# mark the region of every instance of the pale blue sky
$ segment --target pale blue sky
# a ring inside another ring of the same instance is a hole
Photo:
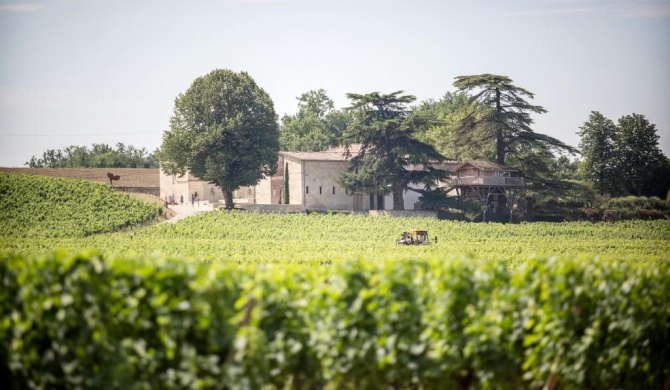
[[[535,116],[535,129],[576,146],[580,138],[575,134],[593,109],[614,120],[633,112],[643,114],[659,128],[661,149],[670,153],[670,0],[485,0],[467,1],[407,0],[173,0],[0,0],[0,166],[20,166],[34,154],[40,156],[47,148],[121,142],[152,150],[160,145],[162,131],[168,128],[175,97],[186,90],[194,79],[218,67],[246,71],[272,96],[278,116],[296,111],[296,96],[311,89],[325,88],[339,109],[348,105],[345,93],[390,92],[401,89],[422,99],[439,98],[453,87],[454,76],[494,72],[511,77],[517,85],[536,93],[535,103],[543,106],[550,112]]]

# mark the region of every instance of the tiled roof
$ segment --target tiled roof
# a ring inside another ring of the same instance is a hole
[[[279,153],[285,156],[304,161],[347,161],[350,159],[345,156],[345,147],[337,146],[326,151],[316,152],[293,152],[281,151]],[[357,155],[360,150],[360,144],[352,144],[349,149],[350,151],[351,157]]]
[[[459,167],[464,164],[463,163],[455,161],[448,161],[443,163],[433,164],[433,167],[436,168],[446,170],[452,172],[453,172]]]
[[[280,152],[281,155],[292,158],[305,161],[349,161],[342,152],[329,152],[326,151],[322,152]]]
[[[452,170],[458,170],[466,165],[470,165],[478,169],[485,171],[512,171],[516,172],[516,169],[493,162],[484,160],[475,160],[471,161],[468,161],[460,165]]]

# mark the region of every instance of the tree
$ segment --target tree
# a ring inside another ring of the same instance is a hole
[[[470,144],[483,150],[491,146],[495,148],[496,161],[500,164],[505,164],[507,154],[515,154],[518,160],[528,155],[524,152],[532,148],[550,151],[566,151],[574,154],[575,149],[552,137],[534,132],[531,127],[533,121],[530,116],[531,113],[545,114],[546,110],[542,107],[528,103],[523,97],[534,98],[534,94],[522,88],[514,86],[511,79],[505,76],[486,74],[467,76],[458,76],[453,85],[461,91],[468,93],[473,92],[470,104],[477,105],[461,122],[455,129],[456,137],[467,139]]]
[[[434,147],[420,141],[416,137],[421,126],[425,125],[425,119],[419,115],[411,115],[407,105],[415,100],[414,96],[402,94],[402,90],[385,95],[375,92],[364,95],[358,94],[346,94],[353,104],[347,109],[354,113],[354,121],[344,133],[344,138],[346,153],[350,155],[350,144],[361,143],[360,152],[351,158],[351,166],[349,171],[342,174],[338,180],[348,190],[380,195],[393,193],[393,210],[404,210],[403,190],[412,190],[408,184],[424,183],[428,189],[434,187],[437,181],[445,178],[447,172],[433,168],[431,164],[446,160]],[[410,166],[420,167],[424,170],[410,169]]]
[[[284,204],[290,204],[289,181],[289,174],[288,163],[285,164],[284,179]]]
[[[307,91],[297,98],[299,111],[294,115],[283,115],[282,120],[282,125],[280,129],[280,145],[283,150],[294,151],[322,151],[338,144],[341,138],[342,133],[351,121],[351,117],[349,113],[334,109],[334,103],[327,95],[325,89]]]
[[[222,189],[227,210],[233,208],[233,191],[243,186],[254,186],[264,177],[274,174],[277,169],[277,153],[279,149],[278,130],[273,103],[268,94],[245,72],[236,73],[229,70],[214,70],[207,75],[197,78],[186,92],[175,99],[174,113],[170,121],[170,130],[164,132],[159,155],[162,170],[167,174],[183,174],[188,171],[197,178],[214,184]]]
[[[434,145],[439,152],[455,160],[461,161],[477,159],[488,159],[495,155],[492,147],[484,150],[478,145],[473,145],[463,134],[455,135],[455,130],[462,120],[476,109],[477,105],[470,102],[471,97],[463,92],[446,92],[442,98],[436,101],[431,99],[423,102],[412,111],[416,114],[423,115],[428,118],[427,125],[421,132],[420,139],[425,142]]]
[[[617,130],[614,122],[607,118],[597,111],[592,111],[588,119],[577,134],[581,137],[579,148],[584,159],[580,165],[580,173],[585,179],[594,183],[597,187],[602,196],[606,191],[610,191],[615,180],[615,172],[614,159],[615,147],[614,143]]]
[[[93,144],[91,148],[84,146],[68,146],[61,150],[47,150],[40,159],[34,156],[25,164],[32,168],[86,168],[93,167],[106,168],[119,167],[136,168],[140,167],[145,168],[159,168],[158,161],[155,154],[157,152],[148,153],[146,148],[137,148],[131,145],[126,146],[124,143],[116,143],[116,150],[106,144]]]
[[[659,137],[656,131],[656,126],[648,121],[642,114],[632,114],[621,117],[618,121],[615,143],[615,154],[617,170],[617,174],[620,178],[625,190],[638,196],[645,194],[663,194],[667,188],[669,175],[668,166],[668,159],[663,153],[658,146]],[[653,190],[660,185],[664,188]]]

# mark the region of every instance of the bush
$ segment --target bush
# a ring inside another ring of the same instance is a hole
[[[651,210],[670,211],[670,203],[662,200],[657,197],[646,197],[626,196],[628,197],[613,198],[608,202],[607,207],[630,211],[641,210]]]
[[[339,263],[331,267],[279,266],[259,267],[175,262],[166,260],[108,259],[93,251],[73,255],[59,252],[39,258],[0,254],[0,373],[8,375],[8,388],[427,388],[482,388],[513,389],[540,386],[552,379],[562,388],[660,388],[670,374],[670,273],[667,262],[638,261],[620,264],[588,259],[536,259],[519,263],[517,268],[468,258],[445,261],[391,261]]]

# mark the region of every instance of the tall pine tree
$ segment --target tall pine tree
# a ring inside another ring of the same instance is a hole
[[[471,103],[477,105],[476,109],[464,118],[455,130],[457,136],[468,140],[472,146],[479,146],[483,151],[494,144],[497,163],[505,165],[507,154],[514,154],[517,160],[521,160],[528,155],[527,150],[539,149],[546,151],[558,151],[577,152],[574,148],[552,137],[534,132],[531,127],[533,123],[530,113],[541,114],[547,112],[543,107],[530,104],[525,98],[534,99],[534,94],[525,89],[513,85],[511,79],[505,76],[486,74],[466,76],[457,76],[454,85],[461,91],[472,94]]]
[[[350,191],[359,191],[378,195],[393,193],[393,210],[404,210],[404,190],[412,190],[408,184],[424,183],[428,187],[434,186],[437,181],[445,178],[447,172],[433,168],[431,164],[446,160],[434,147],[416,139],[418,131],[425,121],[420,115],[411,115],[408,104],[414,101],[416,97],[409,95],[402,95],[403,90],[387,94],[375,92],[363,95],[359,94],[346,94],[353,104],[347,109],[354,113],[354,121],[343,134],[347,154],[352,143],[361,143],[360,153],[352,157],[350,171],[340,176],[340,183]]]

